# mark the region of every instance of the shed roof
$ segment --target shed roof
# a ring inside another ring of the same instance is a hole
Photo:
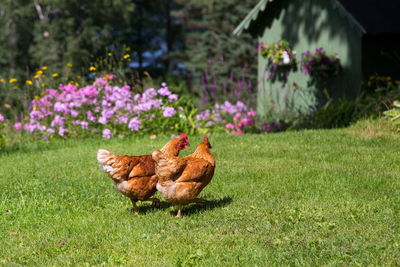
[[[374,34],[383,33],[400,33],[400,20],[398,17],[398,13],[400,9],[400,0],[387,0],[383,1],[379,0],[331,0],[338,8],[348,19],[355,28],[363,34],[368,33]],[[251,23],[257,19],[260,13],[264,11],[268,6],[268,2],[278,1],[280,0],[260,0],[258,4],[251,10],[241,23],[237,26],[233,32],[234,35],[239,35],[250,27]]]

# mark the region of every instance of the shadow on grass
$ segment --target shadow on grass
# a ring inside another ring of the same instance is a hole
[[[224,197],[224,198],[213,200],[207,200],[207,202],[203,204],[197,204],[199,203],[194,204],[190,204],[182,209],[182,215],[183,217],[188,216],[207,210],[211,210],[229,205],[232,201],[232,197]],[[171,215],[175,216],[177,213],[177,209],[175,209],[170,212]]]
[[[182,212],[183,216],[189,216],[195,214],[204,210],[210,210],[228,205],[232,202],[232,198],[230,197],[224,197],[224,198],[213,200],[209,200],[208,199],[206,203],[198,204],[199,203],[190,204],[187,206],[183,208]],[[139,213],[143,215],[148,213],[151,212],[159,210],[166,210],[175,205],[172,204],[168,202],[162,201],[158,206],[148,203],[140,205],[139,203],[138,207]],[[177,212],[177,209],[175,209],[170,212],[170,214],[175,216]]]
[[[145,214],[152,211],[163,210],[165,210],[173,206],[173,204],[163,201],[161,201],[158,206],[149,203],[142,205],[138,206],[139,214]]]

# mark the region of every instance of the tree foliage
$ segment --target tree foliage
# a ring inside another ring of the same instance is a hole
[[[181,71],[185,69],[190,70],[185,77],[189,82],[203,87],[209,100],[217,100],[219,94],[225,90],[228,94],[237,84],[245,82],[247,88],[255,88],[256,78],[256,41],[248,35],[244,34],[239,38],[232,36],[232,31],[246,15],[249,10],[256,4],[257,0],[222,0],[218,1],[202,0],[95,0],[2,0],[0,6],[0,78],[31,75],[38,67],[45,65],[60,71],[68,63],[72,63],[74,71],[78,73],[96,57],[103,56],[109,51],[121,49],[124,45],[132,47],[132,60],[139,71],[149,70],[152,75],[162,75],[173,73],[183,76]]]
[[[238,91],[250,90],[252,94],[256,86],[256,66],[257,50],[256,39],[247,34],[243,34],[239,37],[232,36],[233,30],[256,4],[257,0],[220,0],[216,1],[204,0],[177,0],[177,2],[182,4],[183,8],[180,16],[184,18],[185,22],[185,30],[184,34],[185,48],[183,59],[194,77],[200,77],[198,84],[202,90],[201,94],[204,102],[215,101],[221,101],[221,97],[226,98],[227,94],[231,94],[236,99],[240,97]]]

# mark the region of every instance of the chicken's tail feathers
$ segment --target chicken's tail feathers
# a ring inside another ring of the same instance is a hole
[[[112,158],[113,154],[112,153],[104,149],[99,149],[97,153],[97,158],[99,165],[100,169],[104,170],[105,172],[109,172],[113,169],[111,165],[114,163],[113,156]]]

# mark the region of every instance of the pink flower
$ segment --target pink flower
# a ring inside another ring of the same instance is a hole
[[[231,123],[229,123],[225,125],[225,128],[228,129],[234,129],[234,125]]]
[[[243,118],[240,123],[242,126],[248,126],[253,124],[254,122],[254,120],[250,118]]]
[[[3,122],[5,119],[3,115],[1,113],[0,115],[0,122]]]
[[[242,115],[240,113],[236,113],[233,118],[234,120],[238,120],[241,119]]]
[[[247,116],[252,117],[256,116],[256,112],[254,111],[249,111],[247,114]]]
[[[22,123],[18,122],[19,123],[15,123],[13,126],[16,131],[20,131],[22,128]]]

